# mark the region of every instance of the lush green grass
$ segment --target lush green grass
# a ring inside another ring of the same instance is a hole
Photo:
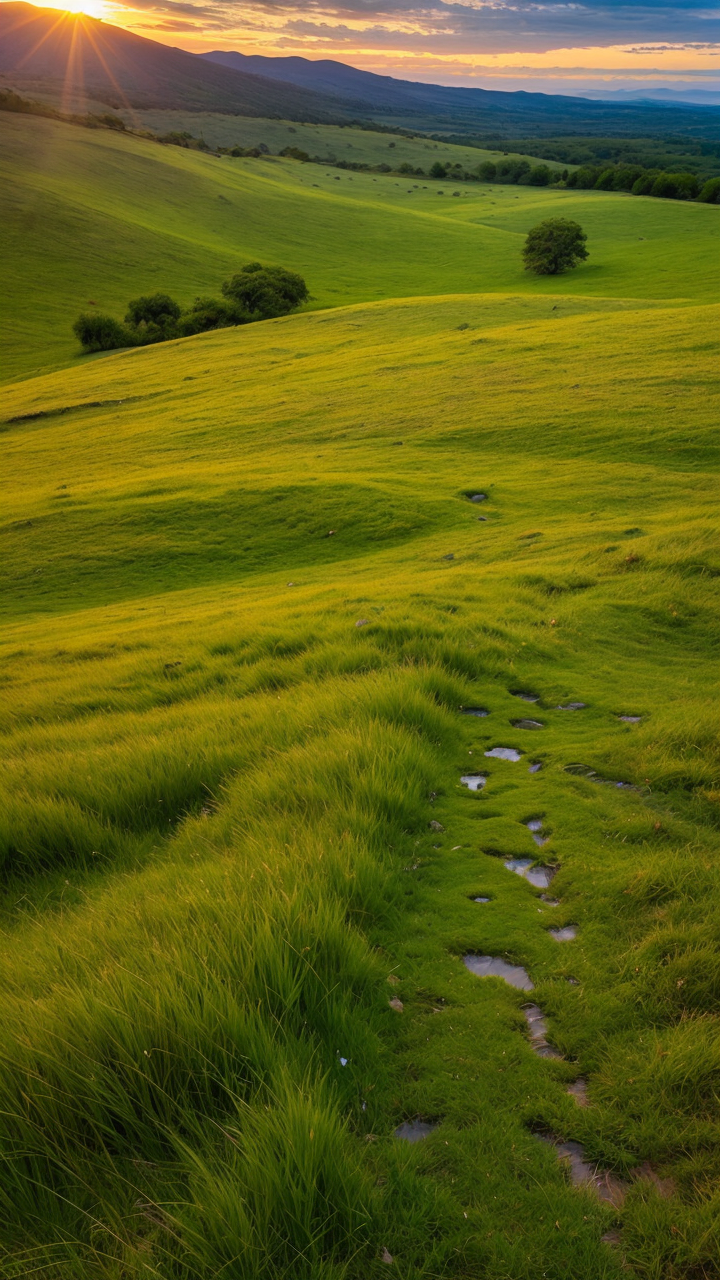
[[[71,323],[90,303],[121,316],[130,297],[162,288],[186,304],[199,294],[217,293],[220,283],[243,262],[256,258],[286,265],[306,276],[317,307],[401,297],[454,293],[526,293],[530,299],[559,294],[619,298],[713,300],[718,241],[718,208],[603,193],[463,185],[454,199],[452,184],[343,172],[281,160],[225,160],[101,131],[89,131],[37,118],[5,116],[0,144],[0,211],[7,244],[2,314],[3,375],[10,378],[78,359]],[[520,251],[527,230],[551,211],[578,219],[588,231],[590,259],[569,278],[533,278],[522,270]]]
[[[4,799],[0,1226],[3,1276],[100,1279],[366,1280],[395,1273],[407,1280],[483,1277],[487,1280],[718,1280],[718,890],[716,672],[712,662],[718,561],[713,529],[717,408],[707,362],[718,310],[707,304],[716,210],[616,197],[498,190],[453,201],[356,176],[343,187],[297,166],[221,161],[73,130],[67,152],[27,163],[22,188],[43,212],[27,254],[47,270],[48,315],[74,273],[63,218],[77,217],[103,305],[117,307],[152,261],[171,292],[214,285],[236,256],[273,258],[304,270],[319,300],[360,303],[97,359],[4,388]],[[516,255],[523,231],[552,207],[581,218],[594,253],[587,267],[554,283],[524,278]],[[462,952],[504,955],[528,967],[564,1063],[539,1059],[525,1040],[522,993],[464,970]],[[592,1157],[630,1180],[625,1208],[616,1212],[570,1186],[536,1128],[581,1141]],[[537,852],[524,822],[539,815],[552,839],[539,856],[559,867],[551,908],[497,856]],[[393,1127],[416,1114],[440,1122],[436,1134],[414,1148],[393,1140]],[[670,1200],[629,1171],[645,1161],[676,1184]],[[483,767],[489,782],[479,797],[459,785],[461,773]],[[636,787],[622,792],[567,769],[574,764]],[[592,1105],[581,1110],[564,1090],[581,1073]],[[495,744],[522,749],[520,764],[483,757]],[[578,923],[577,941],[557,945],[547,926]],[[547,727],[528,733],[510,722],[529,712]],[[54,254],[45,239],[51,208],[60,228]],[[620,1249],[600,1240],[612,1223],[622,1229]],[[457,712],[473,703],[491,712],[480,721]],[[589,704],[576,714],[555,709],[570,697]],[[542,696],[532,708],[512,695],[525,688]],[[379,290],[416,295],[374,302]]]

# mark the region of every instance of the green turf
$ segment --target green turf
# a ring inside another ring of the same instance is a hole
[[[181,243],[198,280],[224,231],[199,215],[208,190],[244,191],[243,252],[302,266],[324,307],[345,236],[346,305],[85,361],[5,386],[2,411],[3,543],[0,1062],[0,1274],[61,1280],[437,1280],[719,1280],[718,870],[716,395],[709,358],[718,318],[709,274],[715,211],[665,202],[500,189],[443,205],[399,187],[303,190],[308,170],[224,162],[61,128],[74,168],[49,153],[33,192],[94,226],[122,225],[139,271]],[[589,264],[556,282],[534,281],[517,270],[522,222],[569,203],[589,230]],[[561,1061],[532,1053],[522,1011],[528,995],[464,969],[463,953],[500,956],[527,967]],[[571,1185],[539,1130],[582,1143],[589,1157],[627,1182],[626,1202],[615,1209]],[[558,869],[548,903],[503,860],[532,856]],[[66,238],[54,254],[37,239],[50,312],[56,281],[74,276]],[[117,241],[97,239],[90,257],[109,292],[124,285]],[[474,236],[495,249],[486,289],[460,272]],[[392,1138],[395,1126],[418,1115],[439,1127],[414,1147]],[[280,209],[315,210],[317,280],[310,269],[310,220],[283,228]],[[549,842],[539,851],[524,823],[540,817]],[[565,1090],[582,1075],[590,1104],[582,1109]],[[576,940],[557,944],[547,927],[578,925]],[[523,752],[518,763],[484,757],[496,745]],[[479,795],[459,783],[474,770],[489,778]],[[165,231],[146,229],[168,200]],[[511,724],[529,715],[545,725],[535,732]]]
[[[455,292],[526,292],[530,298],[566,293],[624,298],[713,299],[718,245],[717,208],[602,193],[559,192],[510,186],[484,187],[345,172],[290,161],[225,159],[31,117],[5,117],[0,142],[0,208],[8,249],[3,285],[3,374],[6,378],[72,362],[79,352],[70,327],[80,310],[94,305],[122,317],[129,298],[149,291],[166,290],[188,305],[198,294],[217,293],[221,282],[243,262],[259,258],[290,267],[307,277],[316,308],[393,297]],[[531,277],[522,270],[520,251],[526,231],[549,211],[576,218],[588,229],[590,259],[566,279]]]

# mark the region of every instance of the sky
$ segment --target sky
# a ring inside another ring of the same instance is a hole
[[[720,95],[720,0],[570,0],[558,4],[550,0],[342,0],[334,6],[326,0],[63,0],[45,0],[45,6],[86,12],[150,38],[195,52],[220,49],[276,56],[297,55],[313,59],[330,58],[382,74],[434,83],[572,94],[640,93],[665,88],[685,95],[702,91]]]

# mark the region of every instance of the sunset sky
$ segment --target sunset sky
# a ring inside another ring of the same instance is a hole
[[[720,91],[720,0],[695,0],[691,3],[611,0],[586,0],[582,3],[531,3],[526,0],[468,0],[422,4],[420,0],[345,0],[336,6],[317,0],[131,0],[71,0],[51,7],[79,10],[152,38],[196,52],[214,49],[236,49],[240,52],[336,59],[367,69],[404,78],[450,84],[572,93],[658,87]]]

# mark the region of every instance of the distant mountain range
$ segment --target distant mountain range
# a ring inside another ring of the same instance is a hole
[[[339,62],[292,57],[272,58],[227,51],[196,55],[144,38],[98,20],[14,1],[0,4],[0,70],[6,83],[22,92],[39,85],[61,92],[83,93],[111,107],[161,108],[318,122],[376,121],[420,131],[545,138],[564,133],[618,136],[660,136],[669,134],[717,139],[720,135],[720,107],[641,101],[600,101],[577,97],[442,86],[405,81],[360,70]]]

